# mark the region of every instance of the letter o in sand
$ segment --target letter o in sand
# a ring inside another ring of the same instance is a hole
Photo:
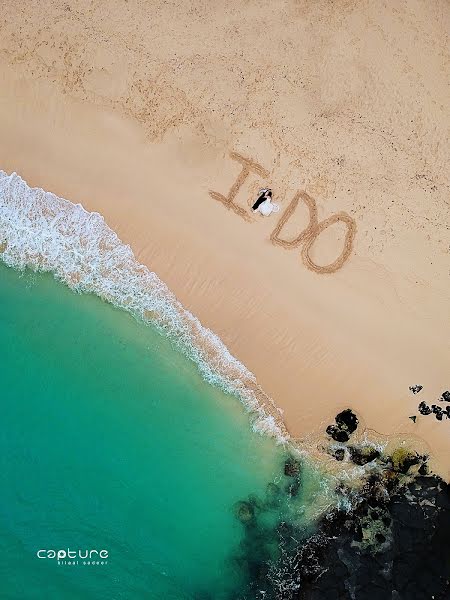
[[[356,224],[355,220],[345,213],[341,212],[333,215],[319,223],[313,230],[304,243],[301,253],[302,259],[307,268],[317,273],[324,274],[329,274],[334,272],[341,268],[352,252],[354,239],[356,232]],[[346,224],[347,230],[345,237],[343,250],[335,261],[325,266],[321,266],[314,263],[309,254],[312,247],[317,238],[323,231],[337,222],[342,222]]]

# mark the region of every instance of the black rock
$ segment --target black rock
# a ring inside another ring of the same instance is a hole
[[[408,418],[411,419],[415,424],[416,422],[417,416],[415,415],[411,416]]]
[[[428,473],[428,465],[425,463],[423,463],[418,470],[418,473],[423,476],[426,476]]]
[[[346,409],[340,413],[335,417],[335,421],[340,429],[347,430],[349,434],[353,433],[357,428],[359,422],[357,417],[351,409]]]
[[[386,541],[386,537],[382,534],[381,533],[377,533],[376,532],[375,537],[378,543],[382,544]]]
[[[450,511],[450,484],[444,483],[442,489],[438,493],[436,497],[436,506],[445,509],[446,511]]]
[[[423,415],[427,415],[431,414],[432,410],[423,400],[418,406],[418,408],[419,412]]]
[[[410,386],[409,389],[413,394],[416,394],[420,392],[423,388],[423,386],[419,385],[413,385],[415,386]]]
[[[335,425],[329,425],[326,429],[326,433],[331,436],[332,436],[334,432],[338,430],[337,426]]]
[[[440,406],[433,404],[431,408],[432,408],[432,411],[435,415],[436,419],[442,421],[443,415],[443,410]]]
[[[335,417],[336,425],[329,425],[326,430],[326,433],[332,437],[336,441],[344,443],[348,441],[350,436],[356,429],[358,425],[358,420],[355,414],[349,408],[340,413]]]
[[[334,425],[329,425],[326,430],[326,433],[331,436],[333,440],[343,443],[348,441],[349,440],[349,436],[347,432],[340,429],[338,426]]]
[[[362,526],[358,523],[356,523],[353,530],[353,538],[355,541],[356,542],[361,542],[363,539],[363,533]]]
[[[445,410],[447,417],[448,418],[450,418],[450,405],[448,405]]]
[[[349,442],[347,441],[351,438],[350,437],[346,431],[341,431],[339,430],[333,437],[334,440],[336,440],[336,442],[342,442],[340,443]]]
[[[441,396],[442,401],[449,402],[450,402],[450,391],[447,390],[443,392]]]
[[[345,455],[345,451],[344,448],[338,448],[334,450],[333,454],[334,458],[338,461],[343,461]]]

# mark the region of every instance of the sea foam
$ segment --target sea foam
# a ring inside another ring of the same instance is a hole
[[[155,273],[137,261],[130,247],[122,242],[99,213],[86,211],[83,207],[38,188],[32,188],[16,173],[8,174],[0,170],[0,256],[7,265],[19,269],[29,268],[37,271],[50,272],[74,291],[94,294],[106,301],[129,312],[143,321],[154,324],[160,332],[165,333],[182,352],[196,364],[202,376],[206,381],[239,398],[251,415],[253,427],[256,431],[274,436],[279,442],[285,442],[289,437],[281,417],[281,412],[259,386],[254,375],[232,355],[222,341],[181,305],[174,295]]]

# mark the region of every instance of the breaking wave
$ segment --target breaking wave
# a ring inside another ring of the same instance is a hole
[[[83,207],[38,188],[32,188],[16,173],[8,174],[0,170],[0,256],[7,265],[19,269],[31,268],[36,271],[49,272],[76,292],[94,294],[140,319],[156,326],[159,331],[166,334],[183,354],[195,363],[205,380],[238,397],[252,416],[253,429],[271,435],[281,442],[285,442],[289,437],[281,417],[281,412],[259,386],[254,375],[232,355],[220,339],[184,308],[164,283],[144,265],[137,261],[130,247],[122,242],[100,214],[86,211]]]

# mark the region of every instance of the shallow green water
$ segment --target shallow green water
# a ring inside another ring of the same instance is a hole
[[[193,366],[157,333],[96,298],[76,295],[47,275],[22,274],[0,264],[0,331],[1,419],[0,442],[1,477],[0,520],[0,564],[1,598],[28,599],[171,598],[179,600],[198,597],[203,590],[218,598],[239,580],[239,570],[228,561],[242,537],[242,526],[234,516],[233,503],[251,493],[263,494],[267,483],[279,474],[282,456],[272,441],[253,433],[238,401],[203,383]],[[38,549],[106,549],[109,555],[106,565],[59,565],[55,559],[36,557]]]
[[[268,483],[277,479],[285,486],[282,470],[284,451],[270,439],[252,432],[240,402],[203,382],[194,367],[155,331],[95,297],[76,295],[48,275],[21,274],[0,264],[0,368],[1,394],[0,463],[2,483],[0,501],[0,582],[2,599],[146,599],[229,598],[228,593],[244,586],[242,566],[231,560],[243,538],[243,526],[235,517],[235,503],[254,493],[264,500]],[[55,558],[37,558],[38,550],[70,550],[108,550],[107,565],[59,564]],[[320,492],[320,482],[312,475],[305,477],[308,497]],[[264,518],[275,523],[287,506],[268,511]]]

